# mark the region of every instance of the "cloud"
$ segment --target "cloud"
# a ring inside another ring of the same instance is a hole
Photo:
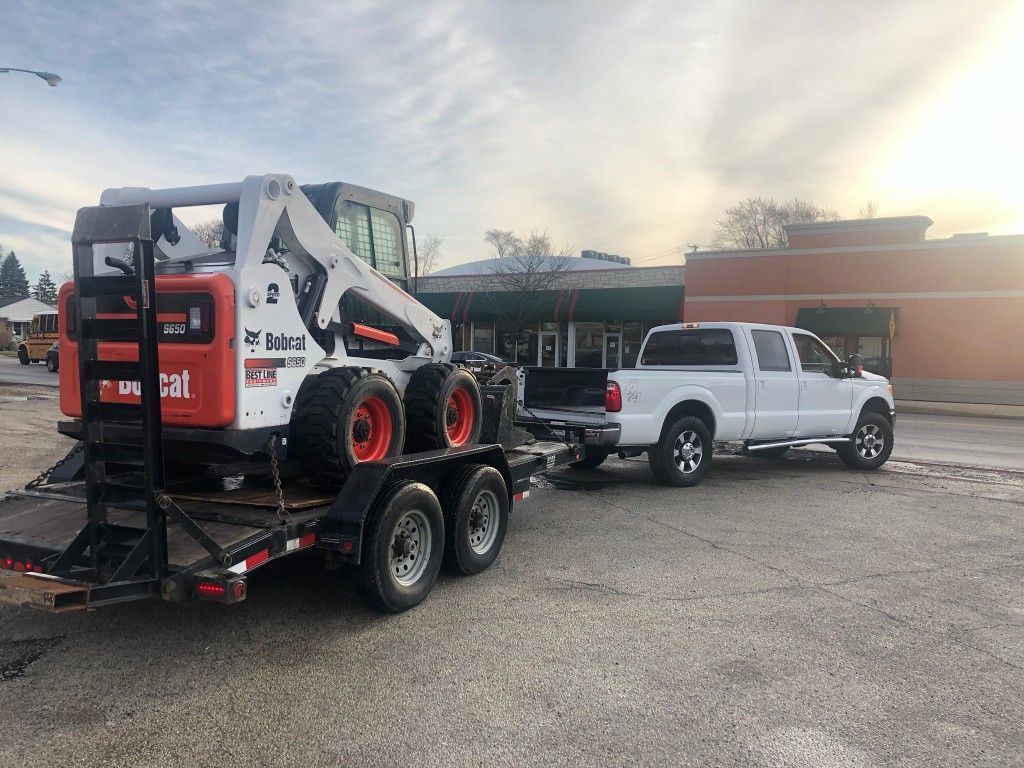
[[[250,173],[290,172],[302,183],[340,179],[388,191],[417,201],[417,231],[446,236],[448,264],[483,256],[482,233],[490,227],[548,230],[556,241],[641,257],[707,238],[716,214],[737,199],[755,194],[800,195],[853,212],[867,196],[883,199],[883,213],[904,208],[940,217],[955,202],[910,185],[889,199],[873,168],[884,145],[977,49],[1005,5],[940,7],[923,1],[888,4],[615,2],[513,3],[440,2],[427,4],[263,2],[49,3],[14,0],[5,7],[6,61],[61,73],[65,82],[54,90],[31,78],[0,75],[6,118],[0,126],[0,243],[15,243],[32,265],[56,264],[78,207],[94,203],[107,186],[176,186],[237,180]]]

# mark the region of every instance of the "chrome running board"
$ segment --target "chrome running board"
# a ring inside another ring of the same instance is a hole
[[[834,437],[830,438],[804,438],[792,440],[746,445],[747,451],[754,451],[779,447],[793,447],[821,443],[831,444],[836,443],[849,443],[853,441],[850,437]]]

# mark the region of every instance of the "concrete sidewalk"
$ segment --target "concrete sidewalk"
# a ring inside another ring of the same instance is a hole
[[[935,415],[962,416],[1019,419],[1024,419],[1024,406],[985,404],[939,402],[904,400],[895,400],[897,414],[908,413]]]

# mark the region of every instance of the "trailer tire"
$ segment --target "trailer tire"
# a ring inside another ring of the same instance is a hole
[[[468,465],[457,470],[446,484],[442,497],[442,505],[445,517],[445,545],[444,566],[448,571],[465,575],[474,575],[487,569],[498,556],[506,533],[510,507],[507,486],[501,473],[493,467],[485,465]]]
[[[610,450],[594,446],[585,446],[582,458],[577,461],[571,462],[568,466],[579,469],[595,469],[601,465],[610,455]]]
[[[441,565],[444,548],[444,522],[441,507],[434,492],[425,484],[407,481],[394,486],[383,494],[372,510],[359,569],[364,595],[371,605],[382,612],[397,613],[410,609],[424,600],[435,582]]]
[[[709,471],[713,452],[712,434],[704,422],[695,416],[684,416],[664,430],[659,443],[648,449],[648,460],[655,477],[663,484],[679,487],[689,487],[697,485]]]
[[[23,346],[19,346],[17,353],[18,359],[21,365],[29,365],[31,361],[28,352],[27,347]]]
[[[406,388],[404,400],[407,422],[406,453],[411,453],[459,446],[479,442],[482,425],[482,402],[480,386],[476,378],[466,369],[449,363],[423,365],[414,372]]]
[[[873,470],[881,466],[888,460],[894,445],[894,435],[892,426],[886,417],[874,412],[864,411],[861,415],[851,436],[852,442],[837,445],[835,449],[840,459],[850,468],[861,470]]]
[[[402,402],[393,384],[383,375],[356,368],[334,368],[306,379],[298,393],[290,434],[294,455],[300,462],[311,483],[319,487],[334,488],[339,487],[357,463],[400,455],[405,441],[405,422]]]

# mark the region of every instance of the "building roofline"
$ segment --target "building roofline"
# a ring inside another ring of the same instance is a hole
[[[783,227],[787,234],[828,233],[853,232],[858,231],[878,231],[922,228],[926,229],[935,223],[930,217],[922,215],[913,215],[909,216],[868,218],[789,224]]]
[[[736,249],[707,250],[687,253],[687,262],[718,258],[729,258],[763,256],[813,255],[829,253],[852,253],[939,249],[957,247],[1024,245],[1024,233],[1011,235],[990,235],[982,237],[955,237],[928,239],[917,242],[875,245],[849,245],[822,247],[794,248]]]

